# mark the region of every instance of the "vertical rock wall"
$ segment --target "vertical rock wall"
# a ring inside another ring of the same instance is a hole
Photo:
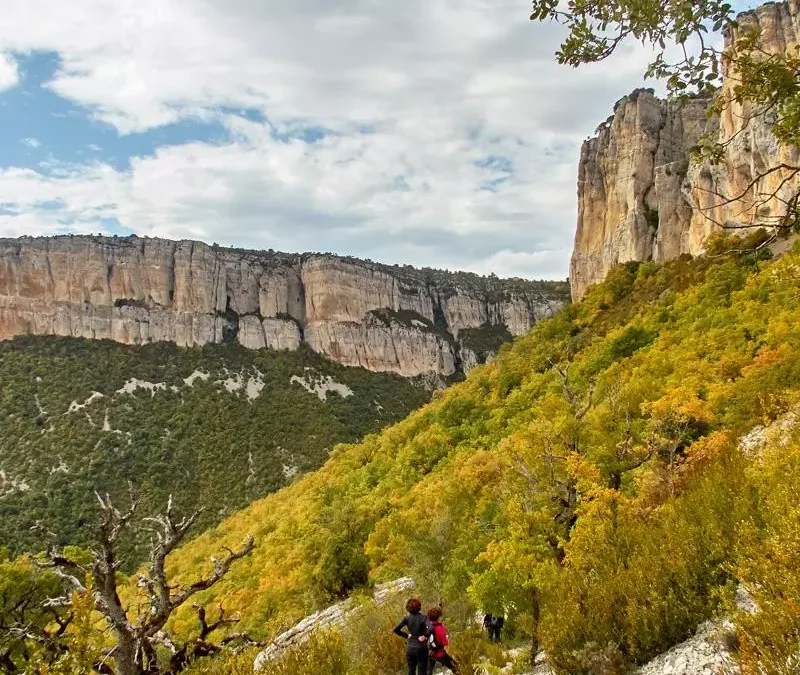
[[[699,99],[681,107],[659,100],[648,90],[639,90],[617,102],[613,116],[598,128],[597,136],[583,144],[579,169],[579,207],[578,224],[570,271],[573,298],[580,298],[588,286],[601,281],[612,266],[621,262],[653,259],[658,249],[664,257],[675,255],[682,247],[686,237],[684,223],[688,224],[689,208],[681,193],[681,186],[687,174],[689,151],[698,141],[706,126],[706,111],[710,101]]]
[[[782,211],[781,199],[763,199],[774,192],[785,198],[800,189],[800,180],[786,181],[787,171],[774,171],[747,189],[758,175],[785,162],[796,165],[799,159],[796,150],[780,146],[771,133],[770,121],[751,106],[729,105],[721,118],[709,118],[710,99],[694,99],[683,105],[660,101],[649,90],[638,90],[618,103],[612,117],[598,128],[597,136],[583,145],[579,170],[579,207],[577,231],[570,272],[573,299],[580,299],[589,286],[602,280],[613,265],[628,261],[667,260],[683,254],[700,255],[707,236],[724,225],[770,225]],[[739,16],[740,30],[760,29],[762,47],[769,54],[782,54],[797,47],[800,34],[800,0],[768,4]],[[705,134],[727,145],[722,163],[691,162],[691,152]],[[730,94],[736,80],[728,62],[723,73],[723,95]],[[735,43],[737,34],[725,36],[729,47]],[[744,196],[743,200],[727,204],[733,196]]]
[[[199,242],[141,238],[67,237],[0,240],[0,340],[26,334],[59,335],[113,340],[130,344],[169,340],[186,347],[234,340],[248,348],[298,349],[304,341],[314,350],[341,363],[410,376],[428,375],[449,376],[463,368],[458,331],[505,326],[511,335],[523,334],[539,319],[552,313],[566,301],[566,285],[502,280],[392,267],[327,255],[295,255],[214,248]],[[475,364],[490,355],[470,353],[466,363]]]

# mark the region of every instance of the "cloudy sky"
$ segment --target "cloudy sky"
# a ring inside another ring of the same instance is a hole
[[[581,143],[609,113],[616,100],[641,83],[648,53],[633,44],[607,63],[576,70],[555,64],[553,56],[562,34],[557,26],[530,23],[528,0],[33,0],[5,0],[0,41],[0,236],[98,232],[200,239],[225,245],[297,251],[329,251],[379,260],[541,278],[565,278],[575,224],[577,160]]]

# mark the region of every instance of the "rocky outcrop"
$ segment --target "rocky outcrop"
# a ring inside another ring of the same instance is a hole
[[[354,618],[363,606],[357,603],[353,597],[317,612],[307,617],[294,626],[277,636],[268,647],[258,654],[254,662],[254,671],[259,672],[270,662],[278,658],[288,650],[300,647],[320,631],[344,628],[349,620]],[[378,585],[373,589],[372,604],[379,606],[403,593],[411,592],[417,585],[412,577],[404,577],[393,581]]]
[[[777,144],[768,120],[752,106],[728,105],[720,118],[709,116],[712,99],[693,99],[682,105],[661,101],[648,90],[639,90],[619,101],[611,118],[598,128],[597,136],[583,144],[579,169],[579,215],[570,273],[573,299],[580,299],[589,286],[602,280],[613,265],[628,261],[669,260],[685,253],[693,255],[701,254],[708,235],[722,226],[772,224],[782,212],[784,200],[799,190],[800,182],[783,170],[769,172],[759,181],[757,177],[783,163],[798,164],[797,151]],[[726,36],[727,46],[734,45],[739,31],[760,28],[762,46],[767,53],[782,54],[797,46],[800,33],[800,0],[768,4],[740,16],[738,31]],[[692,162],[691,152],[704,134],[726,145],[722,162]],[[723,96],[730,94],[735,81],[729,62],[723,73]],[[740,197],[744,198],[731,203],[729,198]]]
[[[507,280],[383,265],[329,255],[298,255],[226,249],[197,242],[130,237],[122,238],[68,236],[0,240],[0,340],[30,333],[116,340],[130,345],[169,340],[183,346],[236,341],[248,348],[298,349],[303,344],[340,363],[409,376],[449,376],[464,368],[460,349],[464,332],[502,327],[511,336],[526,333],[538,319],[551,314],[567,300],[567,285],[558,283]],[[469,352],[467,365],[483,362],[494,353],[489,349]]]
[[[740,672],[735,655],[732,651],[729,637],[732,633],[732,625],[727,622],[718,622],[708,621],[701,625],[695,635],[635,671],[637,675],[717,675],[723,672],[732,675]]]
[[[664,256],[681,248],[682,235],[678,233],[690,216],[690,209],[680,190],[686,177],[690,150],[698,141],[706,126],[706,111],[710,102],[702,99],[680,106],[659,100],[648,90],[638,90],[617,103],[613,117],[599,127],[597,136],[583,144],[579,169],[579,209],[578,224],[570,271],[573,298],[580,298],[588,286],[602,280],[610,268],[619,262],[654,259],[659,248]]]
[[[454,374],[459,367],[457,347],[450,334],[436,332],[431,325],[420,319],[412,319],[418,323],[405,324],[390,315],[382,315],[369,311],[360,322],[315,322],[306,328],[306,340],[311,348],[345,365],[358,366],[374,371],[395,370],[408,375],[435,373],[446,376]]]
[[[707,621],[700,625],[695,634],[685,641],[673,647],[646,664],[632,671],[634,675],[737,675],[741,672],[737,662],[733,647],[735,634],[733,624],[727,619],[716,621]],[[540,654],[535,667],[528,675],[553,675],[553,671],[548,667],[544,653]]]

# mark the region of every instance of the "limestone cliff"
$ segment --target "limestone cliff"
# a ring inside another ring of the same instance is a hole
[[[788,174],[777,170],[749,187],[759,174],[784,162],[798,163],[797,151],[779,146],[771,134],[769,122],[750,106],[728,106],[721,118],[709,117],[711,99],[694,99],[682,105],[658,100],[650,90],[639,90],[619,101],[612,117],[598,128],[597,136],[583,144],[579,169],[579,195],[578,224],[570,272],[573,299],[581,298],[589,286],[602,280],[612,265],[626,261],[667,260],[685,253],[696,255],[702,252],[707,236],[722,225],[770,224],[782,209],[780,200],[765,198],[777,191],[784,198],[800,189],[800,180],[784,181]],[[800,0],[768,4],[739,16],[739,32],[758,27],[764,51],[778,55],[797,46],[800,33]],[[726,145],[723,162],[692,162],[691,151],[705,134]],[[722,96],[731,91],[734,79],[728,65],[724,71]],[[736,33],[725,36],[728,48],[735,43]],[[730,203],[728,198],[742,196],[744,200]]]
[[[297,255],[218,248],[198,242],[129,237],[121,238],[65,236],[0,240],[0,340],[26,334],[59,335],[113,340],[129,344],[168,340],[185,347],[236,340],[247,348],[298,349],[302,343],[338,362],[409,376],[431,375],[448,376],[491,357],[497,347],[498,330],[509,337],[527,332],[537,320],[552,313],[567,300],[567,284],[490,278],[385,265],[329,255]],[[475,340],[485,333],[491,339]]]
[[[686,177],[690,148],[697,143],[705,128],[709,101],[700,99],[681,107],[659,100],[648,90],[638,90],[617,103],[613,117],[598,128],[598,135],[583,145],[579,167],[579,207],[578,224],[570,271],[573,298],[580,298],[588,286],[601,281],[613,264],[633,260],[648,260],[658,257],[657,250],[674,255],[681,250],[682,235],[678,233],[690,218],[690,209],[680,190]]]

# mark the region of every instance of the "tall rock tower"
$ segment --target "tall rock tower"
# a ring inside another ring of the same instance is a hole
[[[579,202],[578,221],[570,272],[573,299],[580,300],[589,286],[602,280],[613,265],[628,261],[667,260],[685,253],[696,255],[702,252],[706,236],[723,226],[771,224],[780,213],[785,199],[800,190],[800,180],[777,166],[799,163],[798,150],[779,145],[772,134],[769,120],[751,105],[728,105],[721,118],[708,116],[713,100],[697,98],[681,105],[657,99],[650,90],[638,90],[617,103],[612,117],[598,128],[596,137],[586,142],[582,149],[578,181]],[[783,54],[800,44],[800,0],[766,4],[739,16],[739,29],[726,36],[726,47],[735,44],[739,32],[759,28],[763,50],[768,54]],[[723,162],[692,162],[691,152],[705,133],[725,145]],[[731,64],[725,64],[722,95],[731,92],[735,79]]]

